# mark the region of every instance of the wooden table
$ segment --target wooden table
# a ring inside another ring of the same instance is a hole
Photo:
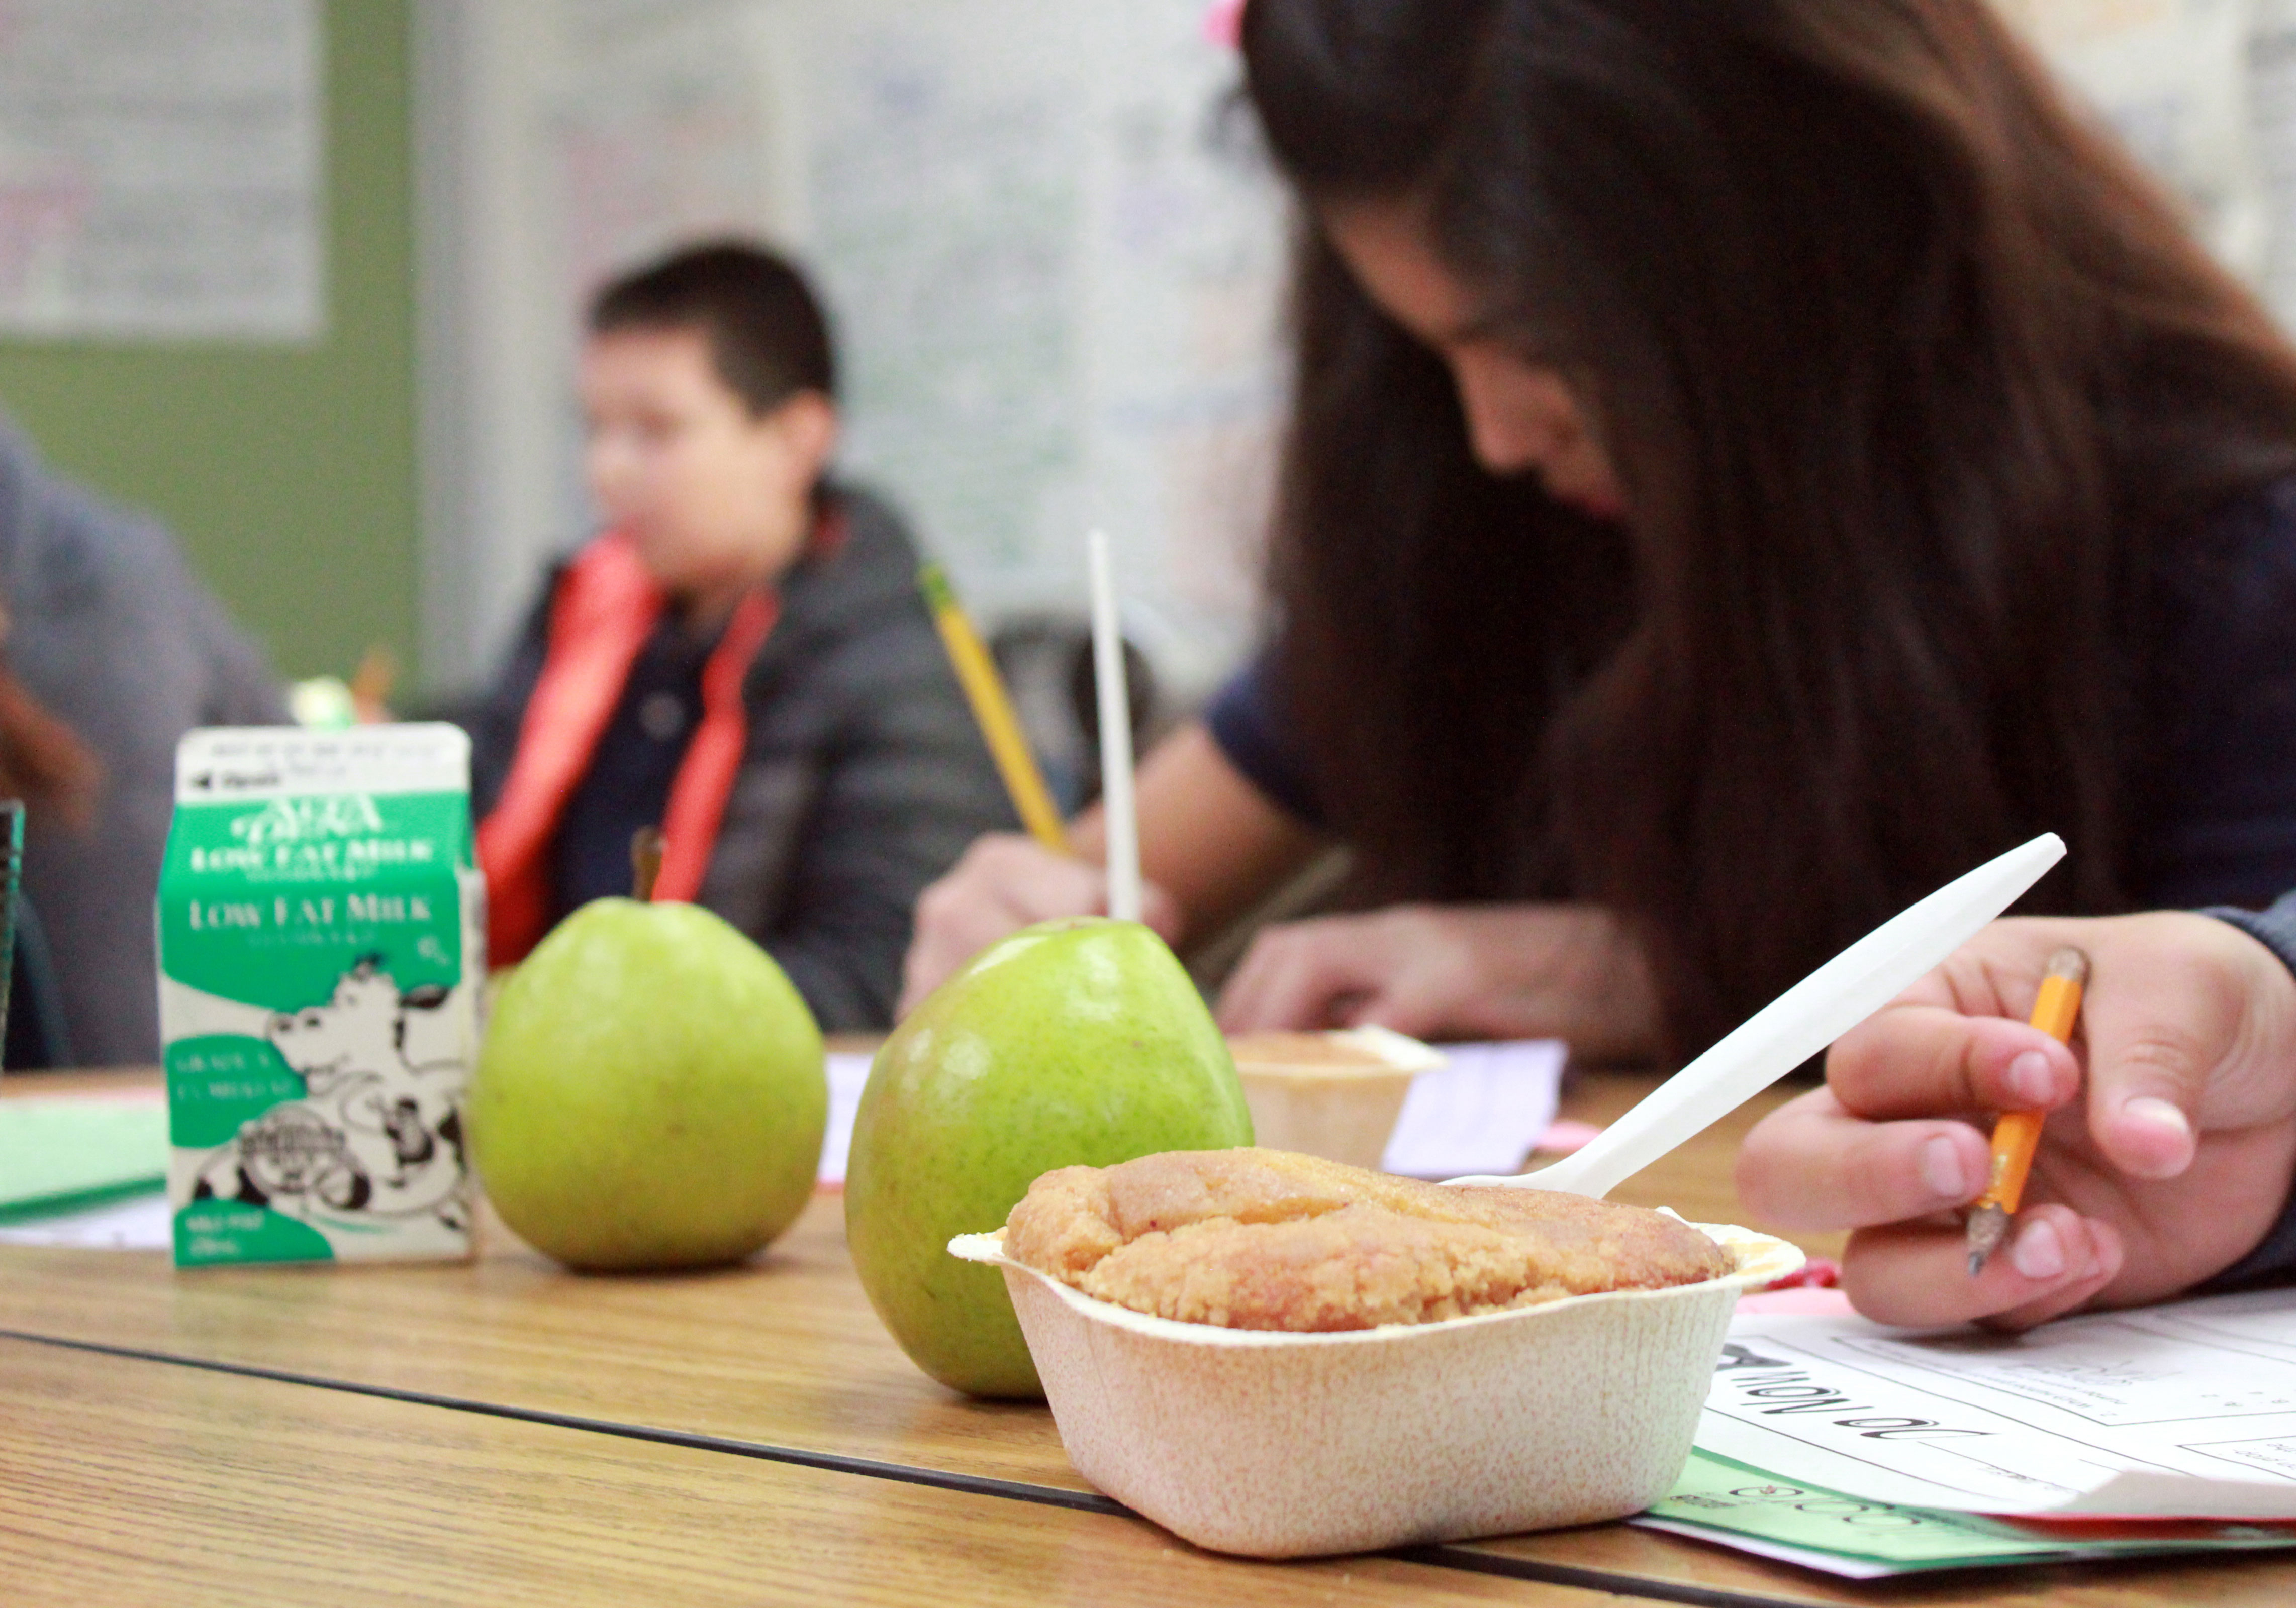
[[[469,1265],[170,1270],[163,1254],[0,1247],[0,1604],[528,1603],[1506,1603],[1583,1608],[1621,1598],[1709,1605],[2060,1602],[2116,1608],[2200,1600],[2236,1605],[2296,1603],[2296,1559],[2082,1567],[1857,1587],[1620,1524],[1299,1564],[1244,1563],[1190,1548],[1095,1493],[1071,1470],[1042,1407],[969,1402],[936,1386],[906,1361],[868,1310],[845,1255],[840,1200],[824,1195],[768,1253],[739,1269],[675,1277],[583,1277],[562,1272],[494,1227],[488,1253]],[[1729,1162],[1755,1110],[1715,1130],[1617,1193],[1709,1221],[1738,1219]],[[1564,1114],[1599,1122],[1640,1097],[1650,1079],[1603,1073],[1577,1081]],[[94,1085],[21,1079],[7,1093]]]

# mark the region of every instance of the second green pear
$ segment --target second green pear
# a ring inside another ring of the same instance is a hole
[[[1038,1175],[1072,1163],[1103,1166],[1160,1151],[1249,1146],[1253,1130],[1232,1058],[1193,983],[1160,937],[1141,924],[1083,917],[1030,926],[985,951],[900,1023],[878,1054],[857,1114],[845,1189],[848,1237],[856,1269],[874,1309],[910,1358],[940,1383],[977,1396],[1041,1396],[1042,1390],[998,1270],[949,1256],[952,1237],[998,1228]]]
[[[604,897],[572,911],[512,973],[495,1001],[465,1107],[473,1160],[488,1194],[508,1225],[540,1250],[569,1265],[594,1270],[701,1266],[741,1260],[778,1235],[810,1199],[821,1154],[828,1099],[821,1036],[808,1008],[774,959],[734,926],[700,905]]]

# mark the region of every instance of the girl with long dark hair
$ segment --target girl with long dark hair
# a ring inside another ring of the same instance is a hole
[[[1423,1033],[1565,1032],[1592,1050],[1688,1054],[1900,905],[2038,829],[2061,831],[2073,852],[2025,907],[2066,913],[2268,899],[2296,882],[2296,362],[2255,298],[2206,257],[2160,190],[2077,110],[1982,0],[1250,0],[1242,26],[1250,104],[1300,205],[1294,406],[1273,535],[1270,647],[1144,773],[1143,847],[1174,929],[1233,908],[1329,837],[1353,850],[1355,914],[1264,934],[1222,1002],[1234,1027],[1370,1019]],[[911,984],[998,922],[1097,897],[1089,869],[1042,864],[1008,843],[983,845],[922,904]]]

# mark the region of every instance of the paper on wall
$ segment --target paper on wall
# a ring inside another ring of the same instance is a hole
[[[0,12],[0,331],[11,336],[313,341],[325,334],[323,32],[316,0],[11,0]]]
[[[2015,1336],[1975,1331],[1905,1332],[1852,1318],[1744,1315],[1734,1322],[1696,1439],[1699,1449],[1799,1481],[1877,1502],[1957,1511],[2026,1515],[2296,1519],[2296,1291],[2273,1291],[2069,1319]]]

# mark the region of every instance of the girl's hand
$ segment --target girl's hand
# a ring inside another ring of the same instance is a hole
[[[903,1016],[983,949],[1029,925],[1061,917],[1107,913],[1108,879],[1102,866],[1053,853],[1023,834],[991,834],[975,840],[947,875],[924,890],[916,905],[913,938],[904,964],[904,985],[898,1013]],[[1143,885],[1143,919],[1169,943],[1178,942],[1182,916],[1171,897],[1152,883]]]
[[[1656,1041],[1657,1004],[1641,954],[1606,910],[1589,906],[1518,904],[1474,906],[1398,906],[1364,914],[1329,917],[1269,927],[1259,935],[1224,991],[1218,1015],[1228,1033],[1375,1024],[1415,1036],[1480,1039],[1559,1036],[1570,1040],[1575,1056],[1598,1061],[1647,1057]]]
[[[1144,876],[1142,919],[1177,949],[1190,937],[1212,935],[1305,867],[1323,845],[1315,833],[1283,812],[1236,770],[1202,724],[1191,722],[1160,741],[1142,761],[1137,779],[1139,848]],[[1017,833],[993,834],[976,840],[950,871],[919,897],[898,1014],[905,1015],[983,948],[1037,920],[1107,912],[1104,822],[1096,805],[1069,824],[1072,859],[1051,852]]]
[[[1844,1286],[1858,1310],[1882,1322],[1925,1326],[1973,1319],[2023,1327],[2083,1306],[2131,1305],[2176,1295],[2232,1265],[2260,1242],[2287,1203],[2296,1166],[2296,975],[2265,946],[2225,921],[2165,912],[2097,919],[2020,918],[1995,923],[1906,995],[1839,1040],[1827,1056],[1827,1084],[1775,1112],[1748,1135],[1736,1170],[1740,1194],[1758,1220],[1791,1229],[1851,1229]],[[1957,1208],[1977,1198],[1988,1182],[1992,1117],[2008,1108],[2052,1112],[2010,1240],[1971,1278]],[[2067,943],[2084,950],[2092,963],[2079,1030],[2070,1048],[2026,1024],[2049,955]]]

